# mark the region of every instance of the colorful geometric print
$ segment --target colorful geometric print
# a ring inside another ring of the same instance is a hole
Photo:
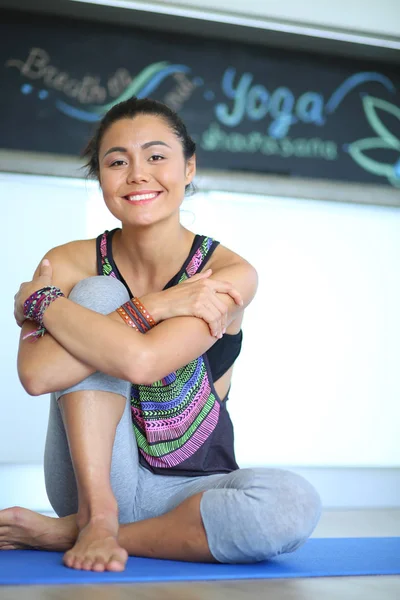
[[[113,270],[112,266],[111,266],[107,257],[107,231],[102,234],[100,245],[100,251],[102,266],[102,274],[105,276],[111,276],[117,279],[117,277]]]
[[[151,385],[131,384],[131,407],[134,432],[140,452],[150,466],[161,468],[175,467],[193,455],[204,443],[215,429],[219,418],[220,406],[213,393],[209,375],[203,355]],[[181,282],[196,274],[205,260],[214,242],[211,238],[205,237],[190,260],[179,280]],[[116,276],[107,258],[107,231],[102,237],[100,246],[103,271],[103,275]]]
[[[207,439],[217,425],[220,407],[212,393],[203,358],[199,357],[188,365],[177,370],[174,384],[166,385],[161,387],[153,386],[132,385],[131,392],[132,415],[135,434],[141,453],[150,465],[161,468],[174,467],[191,456]]]
[[[204,261],[214,241],[212,238],[206,237],[205,238],[200,247],[196,251],[193,256],[186,268],[179,281],[179,284],[197,273],[199,269]]]

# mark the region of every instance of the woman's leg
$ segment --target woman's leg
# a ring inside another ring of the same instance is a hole
[[[140,506],[140,521],[120,527],[119,542],[132,555],[178,560],[232,563],[244,563],[261,561],[283,553],[294,551],[308,539],[318,522],[321,511],[321,502],[318,494],[310,483],[298,475],[286,470],[261,469],[241,469],[226,475],[215,475],[196,478],[179,478],[148,474],[141,478],[137,500]],[[149,498],[145,504],[140,498]]]
[[[45,454],[45,472],[46,486],[51,503],[58,514],[65,515],[77,512],[76,520],[80,533],[76,544],[64,559],[68,566],[100,570],[104,568],[119,570],[127,559],[126,551],[119,547],[116,540],[118,529],[118,512],[120,522],[131,522],[134,518],[133,509],[138,477],[138,456],[131,423],[129,399],[130,384],[101,373],[95,373],[77,385],[58,393],[52,398]],[[81,281],[71,292],[70,298],[76,302],[98,312],[109,313],[129,298],[123,285],[113,278],[95,277]]]
[[[61,414],[61,410],[54,394],[50,400],[50,414],[45,449],[44,465],[46,489],[51,505],[58,516],[62,517],[73,514],[78,513],[78,494],[74,470],[69,449],[67,436]],[[111,469],[111,487],[118,504],[120,523],[130,523],[134,518],[134,503],[137,486],[138,450],[132,427],[130,401],[126,400],[124,413],[117,426],[112,454]]]
[[[47,493],[53,508],[60,518],[48,517],[23,508],[17,507],[0,511],[0,549],[27,549],[34,548],[47,550],[68,551],[74,546],[79,533],[76,521],[76,514],[78,510],[78,498],[76,482],[67,439],[59,408],[54,395],[51,400],[49,426],[45,455],[45,469]],[[127,402],[124,414],[117,427],[112,457],[111,476],[111,486],[118,505],[120,523],[129,523],[136,520],[134,504],[138,478],[138,466],[137,447],[132,428],[130,403]]]
[[[121,395],[95,390],[87,390],[66,394],[59,400],[67,435],[78,490],[78,511],[76,517],[79,534],[75,546],[64,556],[64,562],[68,566],[80,569],[108,570],[122,570],[127,559],[127,553],[117,543],[118,527],[118,504],[112,490],[110,478],[112,453],[116,429],[124,410],[126,399]]]
[[[316,491],[307,481],[293,473],[277,469],[242,469],[229,474],[194,478],[184,478],[152,475],[140,467],[137,503],[137,522],[121,525],[118,535],[118,542],[130,555],[174,560],[233,563],[246,563],[266,560],[283,553],[292,552],[301,546],[311,534],[319,520],[321,509],[320,499]],[[2,517],[0,512],[0,547],[9,548],[33,547],[35,541],[40,540],[36,547],[59,551],[71,547],[71,540],[74,535],[74,523],[64,523],[62,518],[53,520],[33,513],[25,519],[25,529],[16,517]]]
[[[171,477],[154,475],[139,466],[139,480],[136,511],[137,521],[120,527],[118,535],[119,544],[131,555],[175,560],[232,563],[245,563],[266,560],[283,553],[292,552],[298,548],[308,539],[318,522],[321,510],[320,498],[314,488],[303,478],[288,471],[277,469],[242,469],[229,474],[194,478]],[[32,513],[25,530],[12,519],[13,528],[1,535],[2,522],[10,523],[10,518],[2,519],[0,513],[0,548],[2,543],[16,547],[32,546],[32,539],[40,539],[39,547],[55,550],[63,550],[70,547],[74,531],[74,523],[52,523],[34,520]]]

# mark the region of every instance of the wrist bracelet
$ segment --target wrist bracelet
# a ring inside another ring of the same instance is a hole
[[[156,324],[153,318],[141,302],[135,297],[134,297],[117,309],[117,312],[126,323],[141,333],[144,333],[150,330]]]
[[[117,308],[117,312],[124,321],[131,327],[138,331],[139,331],[139,329],[126,311],[124,307],[124,305],[120,306],[122,307]]]
[[[23,337],[23,339],[30,337],[37,338],[43,336],[46,332],[43,322],[44,312],[52,302],[60,297],[64,297],[63,292],[58,288],[54,286],[48,286],[40,289],[35,292],[24,301],[23,313],[27,320],[35,321],[39,325],[38,329]]]

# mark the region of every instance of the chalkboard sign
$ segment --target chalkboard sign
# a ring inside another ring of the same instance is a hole
[[[0,148],[77,155],[85,145],[94,125],[112,105],[131,96],[150,97],[164,102],[179,112],[196,142],[199,167],[384,184],[400,187],[400,73],[390,66],[267,48],[248,44],[148,31],[127,27],[2,11],[0,27],[0,55],[2,74],[0,101]]]

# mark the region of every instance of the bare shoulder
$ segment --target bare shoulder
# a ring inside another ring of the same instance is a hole
[[[83,265],[91,254],[95,253],[95,239],[91,239],[87,240],[78,240],[69,242],[53,248],[46,253],[45,257],[54,261],[60,261],[64,263],[79,264]]]
[[[218,267],[219,268],[236,264],[248,265],[251,269],[255,268],[245,259],[241,256],[225,246],[219,244],[210,259],[210,263],[214,264],[214,268]]]
[[[78,281],[97,274],[96,263],[96,239],[82,240],[72,241],[62,245],[55,247],[48,251],[44,257],[50,261],[53,271],[53,283],[62,289],[65,294],[69,294],[72,288]]]
[[[229,281],[241,292],[245,306],[249,304],[255,295],[258,284],[258,275],[254,266],[238,254],[222,245],[219,245],[214,252],[207,266],[213,270],[213,277]]]

